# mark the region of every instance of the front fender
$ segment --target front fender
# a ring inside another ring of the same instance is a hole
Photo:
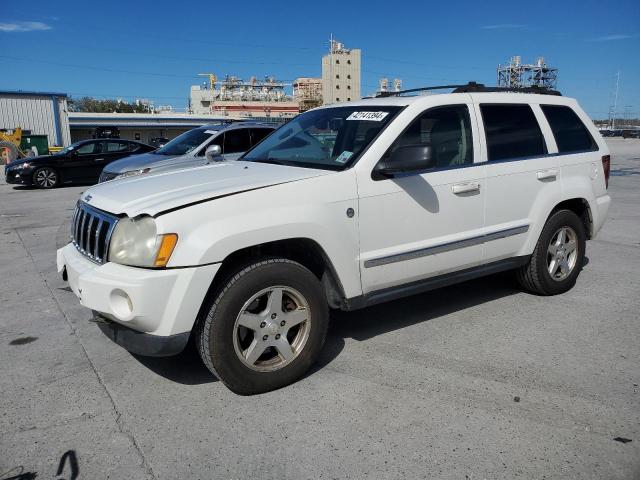
[[[245,248],[270,242],[295,238],[305,238],[315,241],[327,254],[344,289],[347,297],[362,295],[358,258],[358,208],[354,171],[346,171],[333,174],[249,191],[180,209],[157,218],[159,232],[176,232],[180,238],[167,267],[181,267],[221,262],[232,253]],[[352,218],[346,215],[347,208],[352,208],[356,214]]]

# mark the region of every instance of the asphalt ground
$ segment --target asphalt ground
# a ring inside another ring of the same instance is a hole
[[[251,397],[236,397],[203,367],[193,350],[172,358],[155,359],[133,356],[105,338],[55,270],[55,250],[64,243],[75,200],[86,187],[68,187],[45,191],[0,184],[0,478],[54,478],[62,458],[62,477],[71,478],[75,458],[80,479],[227,479],[440,478],[463,479],[561,478],[628,479],[640,477],[640,140],[610,139],[613,160],[610,189],[613,202],[605,228],[587,247],[588,261],[573,291],[546,299],[518,291],[507,275],[493,276],[352,313],[333,313],[329,337],[320,362],[302,381],[278,391]]]

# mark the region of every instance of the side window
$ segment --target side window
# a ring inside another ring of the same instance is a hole
[[[597,150],[597,146],[595,142],[585,126],[576,114],[571,108],[566,106],[546,105],[541,105],[542,110],[549,123],[553,133],[560,153]]]
[[[240,129],[225,131],[223,146],[223,154],[236,153],[248,151],[250,147],[250,142],[249,129],[241,128]]]
[[[101,149],[97,148],[96,147],[96,146],[100,146],[102,144],[99,142],[91,142],[93,143],[88,143],[83,145],[77,149],[78,156],[79,155],[84,155],[96,153],[100,153]]]
[[[273,130],[266,128],[257,128],[251,130],[252,141],[252,145],[255,145],[261,141],[273,131]]]
[[[480,106],[487,141],[488,161],[494,161],[542,155],[546,153],[546,147],[542,133],[531,107],[527,105],[505,104],[484,104]]]
[[[401,134],[392,146],[392,150],[401,146],[412,145],[431,145],[436,161],[436,168],[443,168],[473,163],[473,143],[469,111],[467,105],[455,105],[432,108],[423,113],[411,123],[409,127]]]
[[[129,144],[124,142],[106,142],[106,153],[112,153],[125,152],[129,151]]]

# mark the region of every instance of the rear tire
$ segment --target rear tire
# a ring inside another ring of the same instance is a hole
[[[43,167],[36,170],[33,175],[33,184],[40,188],[45,189],[49,189],[53,188],[58,185],[59,181],[59,177],[57,171],[50,167]]]
[[[553,213],[546,222],[529,262],[517,270],[516,277],[520,285],[526,290],[539,295],[554,295],[566,292],[573,287],[582,268],[585,254],[586,238],[585,227],[581,220],[572,210],[560,210]]]
[[[287,259],[275,258],[252,263],[228,277],[211,295],[196,328],[195,339],[201,358],[207,367],[233,392],[243,395],[257,394],[280,388],[298,380],[316,360],[323,346],[327,332],[329,315],[324,291],[317,277],[302,265]]]

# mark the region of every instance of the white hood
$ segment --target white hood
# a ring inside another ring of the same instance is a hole
[[[84,192],[81,198],[91,206],[115,214],[125,214],[132,217],[142,214],[153,215],[185,205],[258,188],[310,178],[331,173],[331,171],[252,162],[221,162],[199,167],[122,179],[96,185]]]

